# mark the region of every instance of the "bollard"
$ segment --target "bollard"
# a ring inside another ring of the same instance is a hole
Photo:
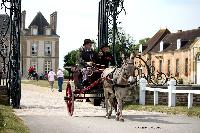
[[[192,107],[193,101],[193,95],[194,94],[190,93],[188,95],[188,109]]]
[[[174,107],[176,104],[176,95],[177,94],[173,93],[172,94],[173,90],[176,90],[176,85],[175,87],[176,83],[176,80],[172,79],[169,81],[168,82],[168,107]]]
[[[145,105],[145,96],[146,86],[147,82],[145,78],[141,78],[139,82],[140,82],[140,92],[139,103],[143,105]]]
[[[155,88],[154,90],[154,106],[158,104],[158,90],[157,92]]]

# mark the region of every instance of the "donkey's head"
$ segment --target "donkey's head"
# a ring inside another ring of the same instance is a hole
[[[136,80],[137,79],[133,76],[135,76],[134,72],[135,72],[134,60],[134,56],[135,55],[131,54],[129,60],[123,61],[123,64],[121,68],[121,82],[123,81],[130,84],[134,84]]]

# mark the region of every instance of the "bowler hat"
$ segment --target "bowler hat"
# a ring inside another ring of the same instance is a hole
[[[105,47],[109,47],[109,48],[111,47],[107,45],[109,44],[102,44],[100,48],[101,49]]]
[[[95,43],[89,39],[85,39],[84,42],[83,46],[87,44],[90,44]]]

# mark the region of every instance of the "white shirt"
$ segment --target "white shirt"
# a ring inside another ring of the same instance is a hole
[[[50,71],[48,75],[49,82],[50,81],[54,81],[55,80],[54,77],[56,74],[52,71]]]
[[[63,77],[64,75],[62,71],[63,70],[58,70],[57,75],[58,79],[59,77]]]

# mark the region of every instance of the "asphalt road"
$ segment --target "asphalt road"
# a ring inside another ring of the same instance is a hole
[[[107,119],[104,117],[105,113],[105,109],[101,107],[97,107],[85,102],[75,102],[75,111],[74,116],[70,117],[66,111],[66,107],[65,103],[63,99],[64,93],[58,93],[57,91],[51,92],[49,89],[38,87],[31,85],[22,85],[22,109],[18,110],[15,110],[16,114],[21,117],[29,128],[31,133],[113,133],[175,133],[200,133],[200,118],[193,118],[185,116],[169,115],[153,112],[141,112],[130,110],[132,111],[124,111],[125,122],[115,121],[114,116],[110,119]]]

